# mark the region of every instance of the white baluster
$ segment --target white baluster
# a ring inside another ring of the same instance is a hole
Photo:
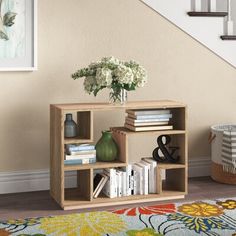
[[[216,10],[216,0],[208,0],[208,11],[211,12],[216,12],[217,8]]]
[[[231,0],[228,0],[228,10],[227,25],[227,35],[233,35],[234,33],[234,26],[233,22],[231,18]]]
[[[195,0],[195,2],[194,11],[198,12],[202,11],[202,0]]]

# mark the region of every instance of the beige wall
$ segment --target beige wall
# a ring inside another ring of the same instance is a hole
[[[146,87],[129,94],[129,100],[167,99],[175,99],[187,103],[189,107],[189,140],[190,158],[196,158],[210,155],[210,150],[207,141],[208,131],[211,124],[226,122],[236,122],[236,70],[140,2],[136,0],[49,0],[40,0],[38,8],[39,18],[38,22],[39,64],[39,71],[30,73],[0,73],[0,108],[1,112],[0,133],[0,171],[27,170],[48,168],[49,164],[49,103],[56,103],[98,101],[107,101],[108,93],[104,91],[95,98],[84,93],[81,81],[74,81],[70,78],[70,74],[80,67],[85,66],[91,61],[110,54],[122,59],[135,59],[145,66],[149,73],[149,81]],[[95,124],[100,123],[102,128],[107,128],[103,120],[105,114],[97,114]],[[113,124],[119,121],[121,114],[109,114],[109,123]],[[96,128],[96,137],[99,137],[100,130]]]

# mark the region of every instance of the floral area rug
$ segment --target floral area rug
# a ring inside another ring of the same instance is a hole
[[[115,211],[104,211],[47,217],[4,221],[0,222],[0,236],[6,236],[10,235],[15,236],[43,236],[47,235],[56,236],[141,236],[160,236],[164,235],[173,236],[193,236],[197,235],[218,236],[236,236],[236,197],[230,199],[208,200],[204,201],[173,204],[164,204],[160,205],[117,210]]]

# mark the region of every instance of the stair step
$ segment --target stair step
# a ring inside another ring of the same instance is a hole
[[[236,35],[224,35],[220,36],[221,39],[224,40],[236,40]]]
[[[226,12],[198,12],[193,11],[186,13],[190,16],[195,17],[224,17],[228,15],[228,13]]]

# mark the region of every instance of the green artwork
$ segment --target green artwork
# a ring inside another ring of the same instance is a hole
[[[21,57],[25,55],[25,23],[26,19],[25,14],[25,0],[0,0],[0,59],[17,58]]]

